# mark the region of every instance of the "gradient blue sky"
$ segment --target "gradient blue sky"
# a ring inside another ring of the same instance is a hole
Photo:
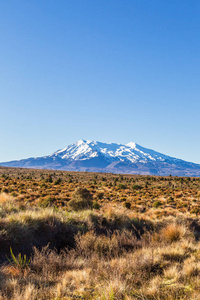
[[[49,154],[80,139],[90,139],[107,142],[127,143],[131,141],[166,154],[194,162],[200,163],[200,1],[186,0],[56,0],[2,0],[0,4],[0,162],[5,161]]]

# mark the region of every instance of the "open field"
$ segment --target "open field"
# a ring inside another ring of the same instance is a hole
[[[138,299],[200,299],[200,223],[199,219],[200,209],[200,178],[165,177],[107,174],[101,173],[82,173],[10,168],[0,168],[0,279],[0,299],[91,299],[110,300],[117,299],[121,300]]]

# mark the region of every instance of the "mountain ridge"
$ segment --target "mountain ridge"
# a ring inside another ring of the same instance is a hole
[[[64,148],[60,149],[49,155],[45,156],[12,161],[0,163],[0,166],[48,169],[60,170],[77,171],[105,172],[118,173],[140,174],[149,175],[159,175],[163,176],[167,175],[182,176],[200,176],[200,165],[163,154],[147,148],[145,148],[134,142],[130,142],[124,145],[117,143],[106,143],[89,140],[80,140],[75,143],[71,144]]]

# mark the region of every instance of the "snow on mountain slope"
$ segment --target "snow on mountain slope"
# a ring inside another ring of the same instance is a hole
[[[188,162],[162,154],[158,152],[145,148],[135,143],[131,142],[125,145],[114,143],[109,144],[90,140],[79,140],[79,141],[66,147],[66,148],[59,150],[48,156],[32,158],[15,161],[0,163],[0,166],[15,167],[50,169],[58,170],[79,171],[105,172],[120,173],[141,174],[160,175],[164,176],[170,174],[176,176],[200,176],[200,165]]]
[[[158,161],[167,161],[170,159],[174,160],[168,156],[159,153],[149,149],[144,148],[135,143],[131,142],[125,145],[113,143],[109,144],[88,140],[79,140],[79,141],[69,146],[50,155],[50,157],[59,157],[63,159],[84,160],[89,159],[94,157],[98,157],[99,154],[103,155],[107,160],[112,162],[116,160],[123,161],[137,162]]]

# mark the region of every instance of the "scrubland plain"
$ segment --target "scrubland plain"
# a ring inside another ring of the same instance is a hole
[[[200,178],[174,177],[163,177],[132,175],[122,175],[98,173],[82,173],[10,168],[0,168],[0,299],[28,300],[33,299],[89,299],[111,300],[152,299],[200,299]]]

